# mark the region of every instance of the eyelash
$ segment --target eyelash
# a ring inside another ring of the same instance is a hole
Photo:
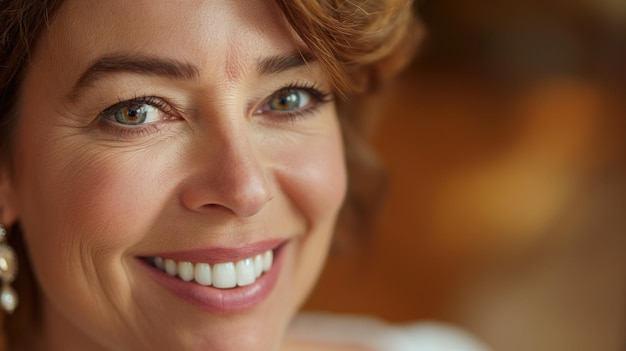
[[[309,94],[313,100],[310,105],[293,111],[273,111],[274,114],[277,114],[276,119],[281,119],[286,117],[290,122],[294,122],[301,118],[303,118],[318,111],[319,106],[333,101],[332,94],[330,93],[321,91],[319,87],[315,84],[308,84],[292,83],[274,92],[263,102],[262,106],[267,106],[272,99],[281,94],[293,91],[302,91]]]
[[[273,121],[278,122],[286,117],[289,122],[294,122],[318,111],[320,105],[333,101],[332,93],[322,92],[316,84],[309,84],[291,83],[273,92],[261,105],[261,107],[253,114],[260,114],[269,113],[274,114]],[[131,106],[144,105],[149,105],[156,108],[166,116],[163,121],[180,119],[174,115],[176,110],[172,105],[161,98],[154,96],[141,96],[126,100],[121,101],[103,110],[98,116],[97,121],[98,127],[110,133],[114,133],[120,138],[128,138],[145,136],[149,136],[156,132],[162,127],[160,123],[156,122],[144,123],[130,126],[123,126],[122,124],[115,122],[115,113],[121,109]],[[288,93],[293,91],[301,91],[310,95],[312,101],[307,106],[291,111],[261,111],[261,109],[268,105],[270,101],[280,94]]]
[[[122,138],[142,136],[148,136],[158,131],[161,127],[159,123],[148,123],[131,126],[124,126],[114,121],[114,116],[115,112],[123,108],[136,105],[149,105],[161,111],[165,116],[174,119],[178,119],[172,114],[175,110],[171,105],[161,98],[153,96],[141,96],[126,100],[121,101],[107,108],[100,113],[97,118],[98,126],[107,132],[113,133]]]

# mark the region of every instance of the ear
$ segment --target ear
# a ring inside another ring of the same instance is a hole
[[[0,167],[0,223],[6,227],[10,227],[17,221],[18,215],[16,199],[11,173],[9,167],[3,162]]]

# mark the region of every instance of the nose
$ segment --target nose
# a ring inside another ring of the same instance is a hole
[[[192,171],[182,191],[182,202],[187,208],[197,212],[203,212],[228,211],[238,217],[244,218],[253,216],[261,210],[272,198],[271,184],[268,180],[265,168],[255,149],[251,137],[245,128],[234,128],[230,130],[215,132],[210,136],[204,136],[196,135],[196,138],[203,138],[201,142],[195,143],[189,160]]]

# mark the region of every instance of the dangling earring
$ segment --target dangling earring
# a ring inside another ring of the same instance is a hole
[[[0,224],[0,279],[2,282],[2,287],[0,291],[0,305],[4,311],[10,314],[14,311],[18,304],[18,297],[16,291],[12,288],[11,284],[16,278],[18,269],[17,264],[17,259],[14,251],[11,246],[8,245],[7,240],[7,233],[3,225]]]

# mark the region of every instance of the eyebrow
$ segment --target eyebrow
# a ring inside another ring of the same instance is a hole
[[[310,62],[315,62],[315,57],[307,52],[299,52],[297,53],[281,54],[268,57],[261,60],[257,63],[257,70],[260,75],[269,75],[283,72],[292,69],[307,65]]]
[[[192,64],[182,62],[175,60],[150,56],[143,56],[115,54],[101,57],[92,64],[82,73],[77,81],[68,95],[69,101],[76,100],[82,92],[104,76],[111,74],[125,72],[143,75],[158,76],[180,80],[192,80],[198,77],[199,71],[197,67]]]
[[[75,101],[83,91],[90,87],[101,78],[108,75],[126,72],[141,75],[163,77],[178,80],[192,81],[199,77],[199,69],[194,64],[156,56],[150,56],[119,54],[101,56],[93,62],[80,76],[67,96],[69,101]],[[313,56],[304,52],[280,54],[260,59],[256,65],[257,73],[261,75],[272,75],[303,66],[316,60]]]

